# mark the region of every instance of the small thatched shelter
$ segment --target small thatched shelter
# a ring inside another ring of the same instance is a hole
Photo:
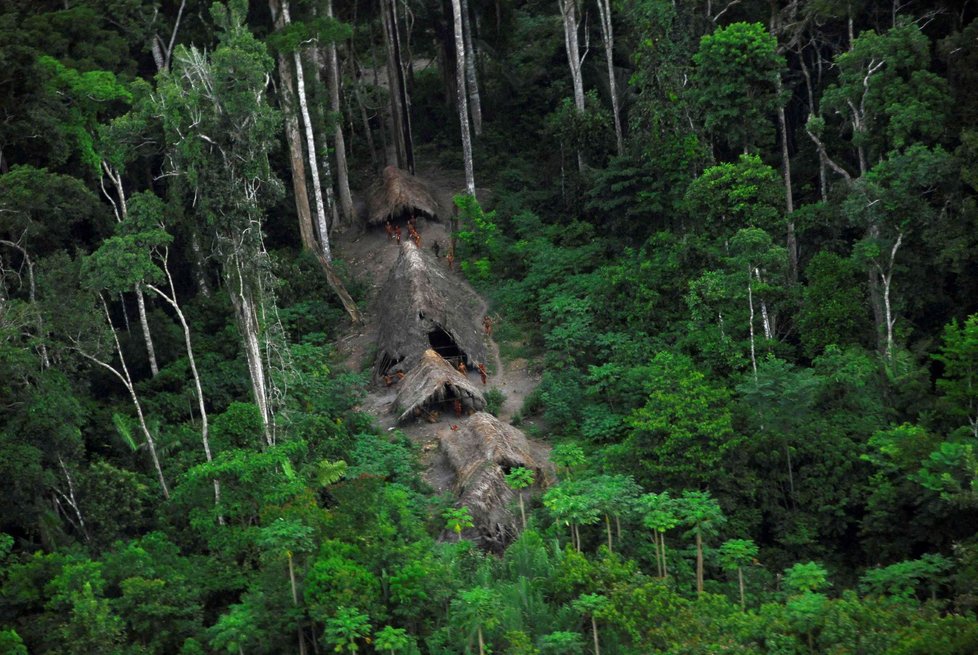
[[[460,504],[470,509],[481,546],[491,550],[503,550],[518,534],[518,519],[511,509],[517,499],[516,492],[506,484],[505,475],[514,468],[523,467],[534,471],[538,485],[546,476],[545,464],[534,456],[533,448],[521,431],[484,412],[478,412],[467,419],[458,431],[440,437],[440,447],[456,477],[454,485]]]
[[[395,405],[399,414],[398,423],[411,417],[436,411],[443,414],[453,410],[454,400],[459,399],[465,409],[483,410],[486,405],[482,392],[462,374],[432,349],[428,349],[423,355],[420,362],[410,371],[400,383]]]
[[[410,214],[420,215],[437,220],[442,209],[431,186],[424,180],[393,166],[388,166],[383,170],[382,177],[369,186],[367,201],[367,225],[382,225],[389,220],[396,221]]]
[[[455,366],[462,360],[471,371],[480,363],[487,363],[482,323],[484,306],[479,298],[461,279],[450,275],[428,252],[423,252],[408,240],[403,240],[398,258],[378,296],[377,305],[379,329],[376,374],[381,375],[400,369],[407,372],[420,361],[425,351],[432,349]]]

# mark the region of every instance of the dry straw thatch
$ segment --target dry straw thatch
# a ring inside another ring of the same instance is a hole
[[[460,279],[449,274],[427,252],[423,252],[408,240],[403,240],[398,258],[378,296],[378,349],[376,373],[380,375],[399,369],[407,372],[418,363],[426,350],[433,348],[443,357],[454,364],[461,360],[472,370],[480,363],[487,363],[482,323],[484,306],[478,296]]]
[[[423,355],[420,362],[405,377],[400,383],[395,405],[399,410],[398,422],[403,421],[419,413],[434,410],[444,413],[452,411],[455,399],[459,399],[464,407],[479,410],[484,409],[486,404],[482,392],[463,375],[433,350],[429,349]]]
[[[500,552],[518,535],[517,517],[511,509],[517,498],[515,491],[506,484],[505,475],[514,468],[523,467],[534,471],[537,481],[543,480],[546,473],[542,460],[534,456],[533,447],[522,432],[485,412],[478,412],[465,421],[461,429],[440,437],[440,447],[456,476],[454,486],[460,504],[470,510],[481,547]]]
[[[430,185],[424,180],[393,166],[388,166],[383,171],[381,178],[373,183],[368,189],[367,208],[367,225],[381,225],[390,219],[395,219],[405,213],[422,213],[436,220],[442,210]]]

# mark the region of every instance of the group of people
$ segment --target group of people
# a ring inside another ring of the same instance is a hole
[[[487,378],[488,376],[486,367],[484,363],[477,363],[477,371],[478,369],[483,385],[487,384]],[[457,366],[457,370],[463,375],[467,375],[468,369],[465,364],[464,360],[460,360]]]
[[[406,224],[408,235],[419,249],[421,248],[422,240],[421,236],[417,228],[416,218],[412,214]],[[389,240],[394,240],[397,244],[401,244],[402,234],[402,230],[400,225],[394,225],[389,219],[385,224],[385,230]]]

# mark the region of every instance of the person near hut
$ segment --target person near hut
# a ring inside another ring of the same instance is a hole
[[[467,375],[468,370],[464,362],[465,361],[460,360],[457,366],[457,370],[463,375]]]
[[[454,401],[454,410],[456,418],[461,418],[463,414],[463,408],[462,403],[460,399],[456,398]]]
[[[451,272],[453,270],[454,258],[455,260],[454,256],[450,251],[447,256],[448,267]]]
[[[486,367],[484,363],[479,363],[477,368],[480,374],[481,380],[484,386],[487,382],[487,371]]]
[[[399,244],[401,243],[402,233],[401,227],[399,226],[395,226],[394,228],[394,232],[396,239],[396,243]]]
[[[483,325],[485,332],[486,336],[490,337],[492,336],[493,320],[489,315],[485,315],[483,319]]]
[[[385,229],[387,236],[388,241],[393,240],[394,236],[394,229],[389,219],[385,224]]]

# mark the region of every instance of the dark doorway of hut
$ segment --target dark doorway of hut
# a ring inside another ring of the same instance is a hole
[[[387,217],[385,223],[389,223],[393,226],[397,226],[405,228],[412,218],[414,219],[419,231],[421,231],[424,225],[433,218],[431,216],[423,212],[405,210],[396,214],[392,214]]]
[[[392,371],[403,359],[403,357],[397,358],[391,356],[385,352],[381,359],[380,364],[377,370],[381,376],[392,373]]]
[[[428,332],[428,338],[431,348],[454,367],[457,367],[460,362],[464,362],[467,367],[471,365],[467,356],[458,346],[453,337],[439,326],[435,326],[435,328]]]

